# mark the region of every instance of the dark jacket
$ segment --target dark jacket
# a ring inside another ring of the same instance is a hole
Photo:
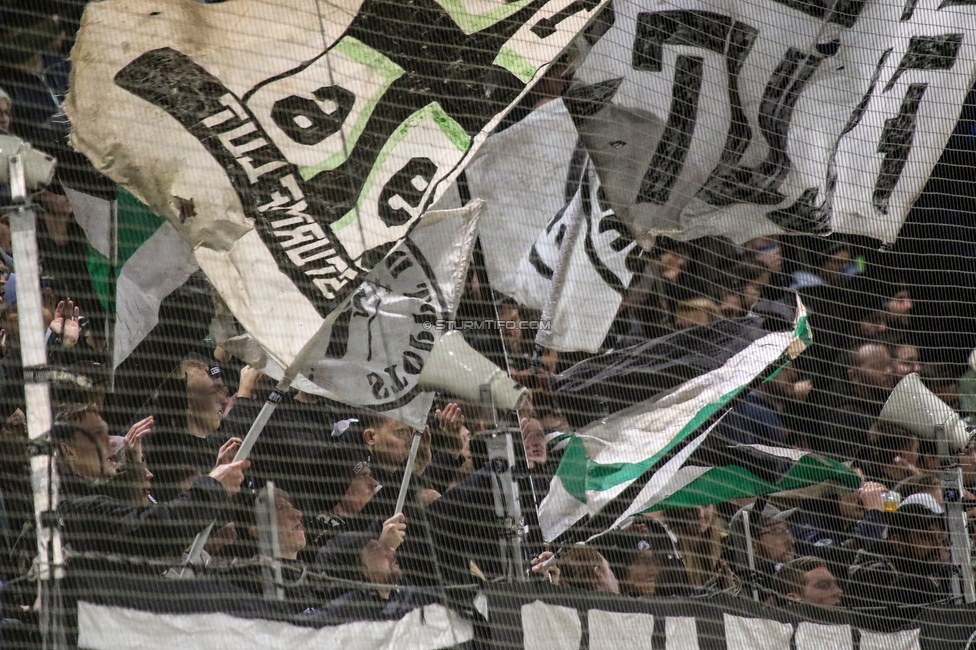
[[[869,607],[887,607],[892,609],[891,615],[900,619],[914,618],[919,607],[935,602],[949,596],[946,577],[946,567],[942,565],[923,563],[903,558],[895,555],[888,540],[882,540],[870,548],[860,551],[849,571],[849,585],[848,604],[852,606]]]
[[[170,502],[143,507],[135,506],[101,494],[98,485],[71,474],[62,477],[61,486],[62,494],[58,509],[64,544],[76,553],[116,554],[122,556],[163,559],[178,559],[197,534],[212,521],[221,517],[221,507],[229,501],[224,486],[209,476],[198,478],[189,491]],[[118,570],[128,566],[137,572],[160,573],[161,569],[113,562],[107,563],[99,558],[77,557],[69,560],[69,565],[79,570]]]

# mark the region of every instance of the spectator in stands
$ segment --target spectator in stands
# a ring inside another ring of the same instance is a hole
[[[859,489],[836,496],[824,496],[804,500],[802,504],[793,529],[798,554],[816,556],[842,564],[843,568],[837,574],[844,572],[854,558],[848,556],[872,541],[883,538],[887,521],[882,496],[888,489],[884,484],[865,480]]]
[[[161,501],[172,500],[178,493],[177,469],[183,467],[195,467],[203,476],[213,468],[215,457],[229,453],[231,458],[236,450],[224,445],[218,453],[214,451],[217,440],[215,434],[221,423],[221,406],[219,392],[209,372],[209,366],[201,360],[185,359],[181,363],[176,375],[168,379],[158,390],[152,413],[156,424],[153,434],[147,439],[145,452],[146,462],[156,478],[155,487]]]
[[[933,363],[924,366],[920,375],[926,387],[931,391],[951,408],[956,411],[960,411],[961,405],[959,395],[959,376],[950,365]]]
[[[0,89],[0,134],[10,134],[12,106],[12,101],[8,93],[1,88]]]
[[[889,340],[895,342],[902,343],[911,330],[912,316],[914,305],[911,295],[911,289],[907,286],[902,284],[895,287],[895,293],[885,302],[886,321],[889,332]]]
[[[591,547],[583,546],[574,546],[559,559],[560,576],[559,580],[561,585],[580,590],[594,592],[607,592],[615,594],[620,594],[620,587],[618,581],[607,560],[600,552]]]
[[[794,272],[791,290],[797,290],[826,285],[838,287],[846,286],[851,274],[845,272],[853,259],[850,247],[846,244],[841,242],[834,242],[819,256],[816,269],[812,272],[801,269]]]
[[[891,487],[900,481],[918,473],[919,449],[919,442],[916,435],[889,421],[879,420],[869,429],[869,437],[872,441],[868,448],[868,456],[866,462],[861,463],[867,478]]]
[[[914,373],[920,373],[922,368],[920,361],[918,348],[914,345],[902,343],[894,346],[892,357],[892,372],[894,384],[898,382],[909,374]]]
[[[800,602],[822,607],[840,607],[842,600],[843,592],[837,580],[823,560],[817,557],[803,556],[795,559],[783,565],[776,575],[775,583],[779,594],[789,602]]]
[[[190,490],[172,502],[144,507],[131,505],[102,494],[101,484],[116,473],[116,460],[109,440],[108,427],[92,406],[73,405],[60,409],[51,438],[58,447],[63,495],[59,505],[59,512],[62,519],[65,543],[75,551],[158,557],[178,557],[198,532],[211,521],[220,517],[222,505],[239,490],[248,461],[222,463],[207,475],[196,480]],[[109,565],[95,560],[95,565],[103,570]],[[93,565],[79,560],[78,568]]]
[[[20,329],[16,287],[16,274],[11,274],[6,285],[4,302],[0,307],[0,328],[3,332],[4,355],[0,361],[0,418],[7,419],[18,409],[26,411],[24,399],[24,385],[20,345]],[[71,351],[78,343],[80,334],[80,312],[72,301],[60,301],[54,311],[42,307],[43,326],[47,331],[47,348],[49,365],[64,366],[70,365],[73,355]]]
[[[705,587],[722,569],[723,562],[720,558],[722,550],[722,541],[726,534],[722,520],[718,515],[715,505],[669,509],[664,511],[664,523],[677,536],[677,547],[684,559],[691,586],[697,588]]]
[[[285,490],[275,489],[275,506],[277,521],[277,528],[280,551],[280,558],[291,561],[297,561],[299,553],[305,548],[307,543],[305,531],[302,520],[302,512],[293,505],[291,496]],[[254,523],[248,527],[248,534],[253,540],[258,540],[260,535],[259,527]],[[267,494],[267,488],[263,488],[257,495]]]
[[[793,445],[797,442],[783,417],[789,403],[804,403],[812,388],[812,380],[802,379],[792,366],[786,366],[771,380],[763,383],[750,393],[728,413],[719,426],[719,434],[734,442],[745,444]]]
[[[646,523],[639,524],[636,529],[614,531],[598,539],[595,544],[606,558],[619,584],[620,593],[635,597],[686,595],[688,584],[687,574],[681,557],[663,525],[652,519],[646,519]]]
[[[699,297],[679,302],[675,309],[674,322],[675,330],[681,330],[722,320],[722,315],[714,301],[705,297]]]
[[[732,518],[729,525],[729,534],[725,541],[724,558],[738,577],[746,584],[753,585],[759,589],[761,599],[765,600],[772,588],[772,579],[779,567],[793,559],[795,554],[795,541],[788,523],[791,517],[796,513],[796,509],[782,510],[766,502],[757,515],[754,503],[741,508]],[[750,569],[748,558],[748,535],[751,539],[754,561],[754,571]],[[750,524],[746,527],[746,513]]]
[[[385,520],[380,531],[374,529],[361,533],[344,533],[334,538],[319,552],[316,562],[317,568],[328,576],[346,581],[339,589],[340,593],[326,605],[305,611],[304,618],[318,622],[346,622],[353,620],[399,619],[407,612],[422,604],[423,598],[417,591],[408,588],[398,589],[402,576],[397,560],[397,551],[406,538],[407,525],[403,513]],[[368,584],[359,588],[349,583],[364,582]]]
[[[914,503],[902,506],[891,516],[888,532],[888,538],[861,552],[850,570],[851,588],[856,604],[874,606],[924,605],[941,599],[948,595],[944,579],[945,565],[942,558],[946,550],[946,537],[943,517],[935,513],[925,505]]]
[[[845,369],[845,381],[837,383],[828,395],[828,413],[819,434],[810,437],[809,444],[816,451],[837,456],[845,459],[862,458],[868,439],[869,429],[877,419],[893,386],[891,372],[892,367],[890,354],[885,346],[877,343],[864,343],[843,354],[841,358]]]
[[[779,301],[784,299],[786,295],[785,289],[790,285],[790,278],[784,271],[783,249],[777,237],[760,237],[748,241],[742,246],[748,251],[752,252],[756,260],[770,271],[770,278],[763,288],[761,297],[766,300],[773,301]]]
[[[918,503],[922,501],[921,496],[926,495],[932,497],[932,501],[927,503],[933,503],[941,509],[943,501],[942,479],[938,475],[930,473],[918,473],[908,477],[896,485],[894,489],[902,498],[902,505],[914,496],[919,495]]]

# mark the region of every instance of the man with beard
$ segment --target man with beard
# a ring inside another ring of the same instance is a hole
[[[893,387],[891,357],[885,345],[871,342],[860,345],[843,354],[842,360],[846,368],[846,382],[841,383],[828,401],[829,415],[825,418],[819,435],[811,436],[809,442],[813,450],[848,460],[862,457],[868,440],[868,432],[877,419]]]
[[[943,517],[921,503],[908,503],[899,508],[890,518],[888,539],[880,541],[871,548],[861,552],[850,569],[850,590],[857,606],[885,606],[893,608],[904,605],[926,605],[949,596],[944,577],[947,566],[944,561],[947,549]]]

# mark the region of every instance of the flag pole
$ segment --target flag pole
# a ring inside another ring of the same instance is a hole
[[[247,458],[284,395],[290,388],[306,358],[327,332],[331,332],[332,320],[326,320],[313,337],[308,340],[285,371],[283,377],[269,395],[242,442],[234,457],[233,462],[238,462]],[[196,536],[183,562],[184,567],[191,565],[199,564],[201,555],[216,522],[212,522]],[[191,575],[181,571],[181,577]]]
[[[423,431],[418,429],[415,433],[413,438],[402,481],[394,513],[395,516],[401,513],[404,507],[409,487],[413,473],[415,463],[423,433]]]
[[[11,245],[18,277],[18,312],[28,434],[33,445],[39,444],[52,428],[52,416],[43,320],[36,229],[36,217],[28,192],[28,181],[23,154],[17,153],[7,157],[11,197],[13,209],[10,213]],[[61,586],[64,576],[64,557],[57,513],[59,498],[59,479],[53,446],[42,443],[32,455],[31,470],[38,555],[38,586],[40,606],[40,627],[43,650],[59,650],[68,646],[62,617]]]

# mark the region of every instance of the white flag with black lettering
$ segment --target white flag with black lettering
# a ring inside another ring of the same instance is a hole
[[[542,310],[543,327],[536,337],[540,345],[560,351],[598,351],[610,329],[640,261],[642,250],[631,237],[629,231],[616,216],[608,204],[597,175],[591,164],[587,163],[573,198],[551,221],[519,265],[520,295],[527,306]]]
[[[453,181],[509,108],[517,103],[607,0],[517,0],[456,0],[405,4],[396,0],[294,0],[203,3],[188,0],[107,0],[87,5],[72,54],[72,88],[65,107],[73,126],[71,141],[98,168],[171,223],[192,248],[196,259],[235,317],[279,366],[290,366],[313,335],[333,317],[367,274],[394,248]]]
[[[665,5],[655,0],[614,1],[612,26],[592,48],[564,98],[604,185],[608,202],[642,245],[648,245],[656,233],[686,239],[723,234],[739,241],[779,232],[860,234],[891,243],[941,154],[976,76],[976,5],[970,0],[914,0],[905,3],[874,0],[744,0],[733,2],[676,0]]]
[[[424,427],[434,394],[422,391],[418,385],[419,376],[435,343],[439,340],[446,322],[453,321],[463,289],[483,202],[476,199],[461,209],[428,212],[418,225],[384,260],[377,264],[348,301],[317,345],[307,351],[305,362],[299,365],[299,375],[293,384],[298,389],[344,403],[368,408],[417,428]],[[274,378],[280,379],[284,372],[251,336],[238,330],[228,312],[220,310],[211,331],[218,345]]]

